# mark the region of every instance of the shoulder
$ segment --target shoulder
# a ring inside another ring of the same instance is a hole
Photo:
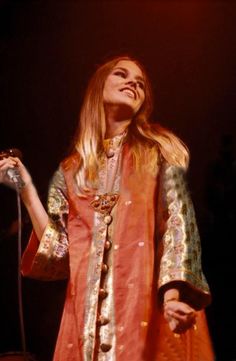
[[[57,170],[54,173],[52,177],[50,182],[50,186],[49,189],[50,193],[52,193],[59,189],[64,192],[66,191],[66,187],[64,175],[62,170],[60,166],[59,166]]]
[[[183,166],[175,165],[169,163],[164,160],[161,165],[159,176],[161,193],[164,192],[165,196],[171,202],[178,199],[183,199],[183,197],[189,197],[190,193],[187,173],[187,169]]]
[[[60,162],[59,166],[52,176],[50,183],[50,188],[51,190],[55,188],[60,189],[64,191],[66,190],[66,181],[68,174],[72,173],[73,174],[75,173],[77,169],[79,164],[80,158],[78,153],[74,153],[67,157],[63,160]]]
[[[165,128],[159,124],[151,124],[151,131],[156,142],[158,146],[161,156],[165,161],[168,164],[178,167],[187,169],[189,161],[189,151],[185,143],[176,135],[171,131],[169,129]]]
[[[74,170],[78,169],[81,159],[81,158],[78,152],[75,152],[73,153],[67,157],[60,163],[60,167],[63,172],[66,172],[70,170]]]
[[[187,169],[185,166],[172,164],[167,161],[166,159],[162,158],[161,163],[161,172],[164,176],[164,177],[172,179],[176,179],[185,177],[187,173]]]

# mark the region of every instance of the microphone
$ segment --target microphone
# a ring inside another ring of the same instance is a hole
[[[24,181],[23,181],[19,172],[17,168],[15,167],[13,168],[11,168],[7,169],[6,173],[10,181],[15,184],[16,189],[17,189],[21,190],[25,185]],[[11,148],[13,149],[9,149],[0,152],[0,159],[2,159],[10,157],[17,157],[20,159],[22,159],[22,153],[19,149],[15,148]]]
[[[25,184],[21,177],[17,168],[9,168],[6,172],[7,175],[10,181],[15,185],[17,189],[21,190],[25,185]]]

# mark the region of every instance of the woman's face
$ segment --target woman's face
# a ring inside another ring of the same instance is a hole
[[[137,113],[144,101],[145,97],[145,87],[144,78],[141,70],[135,62],[128,60],[120,60],[115,66],[107,78],[104,85],[103,96],[105,107],[117,105],[127,107],[131,110],[133,114]]]

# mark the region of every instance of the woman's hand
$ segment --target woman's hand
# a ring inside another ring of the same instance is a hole
[[[19,175],[24,183],[23,187],[20,191],[22,201],[26,207],[31,219],[34,229],[39,240],[40,240],[42,236],[48,222],[48,216],[41,202],[33,183],[30,175],[26,168],[22,163],[19,158],[10,156],[2,159],[0,159],[0,183],[3,183],[13,188],[15,188],[13,180],[12,182],[7,174],[7,170],[16,168]]]
[[[8,169],[12,169],[16,168],[23,182],[25,187],[31,183],[32,183],[32,180],[30,175],[25,167],[22,163],[19,158],[10,156],[6,158],[0,159],[0,183],[2,183],[13,188],[15,188],[14,183],[10,178],[7,173]]]
[[[185,332],[190,328],[194,326],[196,321],[196,311],[191,307],[187,304],[174,299],[172,299],[164,302],[164,316],[166,320],[169,324],[170,329],[175,333],[180,334]]]

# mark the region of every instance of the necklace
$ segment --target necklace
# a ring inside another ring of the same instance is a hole
[[[104,215],[104,221],[107,225],[111,223],[112,217],[110,214],[113,208],[117,202],[119,197],[118,191],[119,187],[119,180],[118,174],[120,173],[121,161],[121,152],[124,139],[127,133],[127,130],[121,134],[116,136],[113,138],[104,140],[104,152],[103,156],[101,160],[101,168],[99,172],[99,186],[98,193],[95,197],[91,204],[95,211],[100,213]]]

